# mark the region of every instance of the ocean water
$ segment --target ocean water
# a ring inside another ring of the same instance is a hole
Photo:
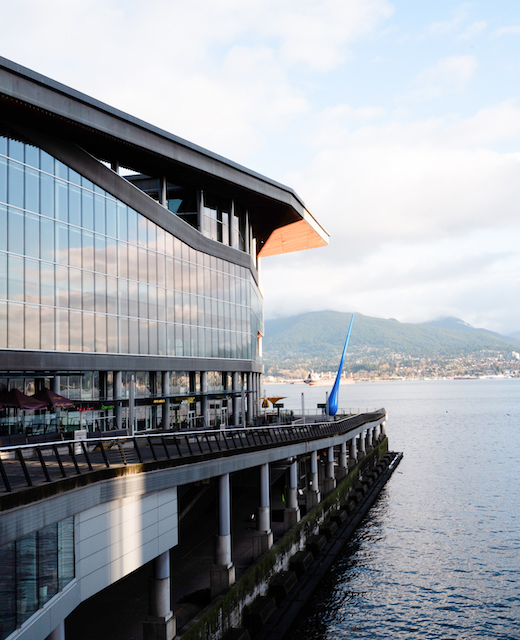
[[[357,638],[520,639],[520,378],[478,380],[359,383],[340,387],[340,406],[385,407],[388,412],[387,430],[391,450],[404,452],[404,458],[360,528],[323,582],[290,636],[290,640]],[[315,407],[317,402],[324,402],[325,387],[303,388],[299,385],[266,385],[267,395],[285,395],[284,406],[297,410],[301,405],[301,392],[305,391],[305,407]]]

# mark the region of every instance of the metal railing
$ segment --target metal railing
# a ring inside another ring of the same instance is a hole
[[[40,485],[115,467],[169,461],[172,465],[198,459],[226,455],[258,449],[280,446],[285,444],[313,440],[346,433],[366,423],[384,419],[386,414],[384,408],[374,412],[359,414],[334,421],[305,424],[282,425],[245,428],[226,428],[218,430],[196,430],[179,432],[147,433],[130,436],[102,437],[74,440],[67,440],[14,446],[0,447],[0,474],[5,494]]]

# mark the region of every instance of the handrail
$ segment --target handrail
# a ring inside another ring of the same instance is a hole
[[[275,425],[264,425],[252,427],[231,427],[209,430],[169,431],[121,436],[107,436],[84,439],[6,446],[0,448],[0,476],[5,492],[9,493],[39,484],[43,485],[76,476],[116,467],[165,461],[181,460],[186,463],[189,458],[211,457],[236,454],[244,451],[284,446],[286,443],[307,441],[347,433],[368,422],[383,421],[387,415],[383,408],[375,412],[355,415],[339,419],[307,424]]]

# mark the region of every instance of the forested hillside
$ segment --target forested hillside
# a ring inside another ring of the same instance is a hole
[[[395,356],[410,357],[442,358],[447,356],[466,355],[486,350],[507,352],[520,349],[520,340],[504,336],[482,329],[476,329],[454,317],[423,324],[401,323],[394,319],[384,319],[355,314],[349,346],[346,369],[355,370],[356,361],[370,359],[391,358]],[[332,311],[322,311],[265,321],[264,362],[267,373],[276,373],[300,368],[318,371],[336,370],[352,314]]]

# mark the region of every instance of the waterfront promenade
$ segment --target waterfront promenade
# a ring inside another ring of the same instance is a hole
[[[57,526],[57,545],[74,548],[74,570],[67,581],[60,576],[61,566],[56,562],[57,584],[40,584],[35,610],[13,629],[10,638],[150,637],[150,626],[164,638],[183,633],[187,623],[220,594],[225,593],[305,515],[315,509],[357,463],[384,440],[385,410],[320,423],[161,434],[81,439],[2,449],[3,490],[0,494],[0,543],[14,547],[16,572],[20,548],[31,538],[44,539],[50,527]],[[22,598],[14,596],[12,621],[21,619]],[[243,596],[240,611],[255,598],[253,593]],[[73,528],[66,529],[64,524],[73,520]],[[4,596],[10,585],[3,585]]]

